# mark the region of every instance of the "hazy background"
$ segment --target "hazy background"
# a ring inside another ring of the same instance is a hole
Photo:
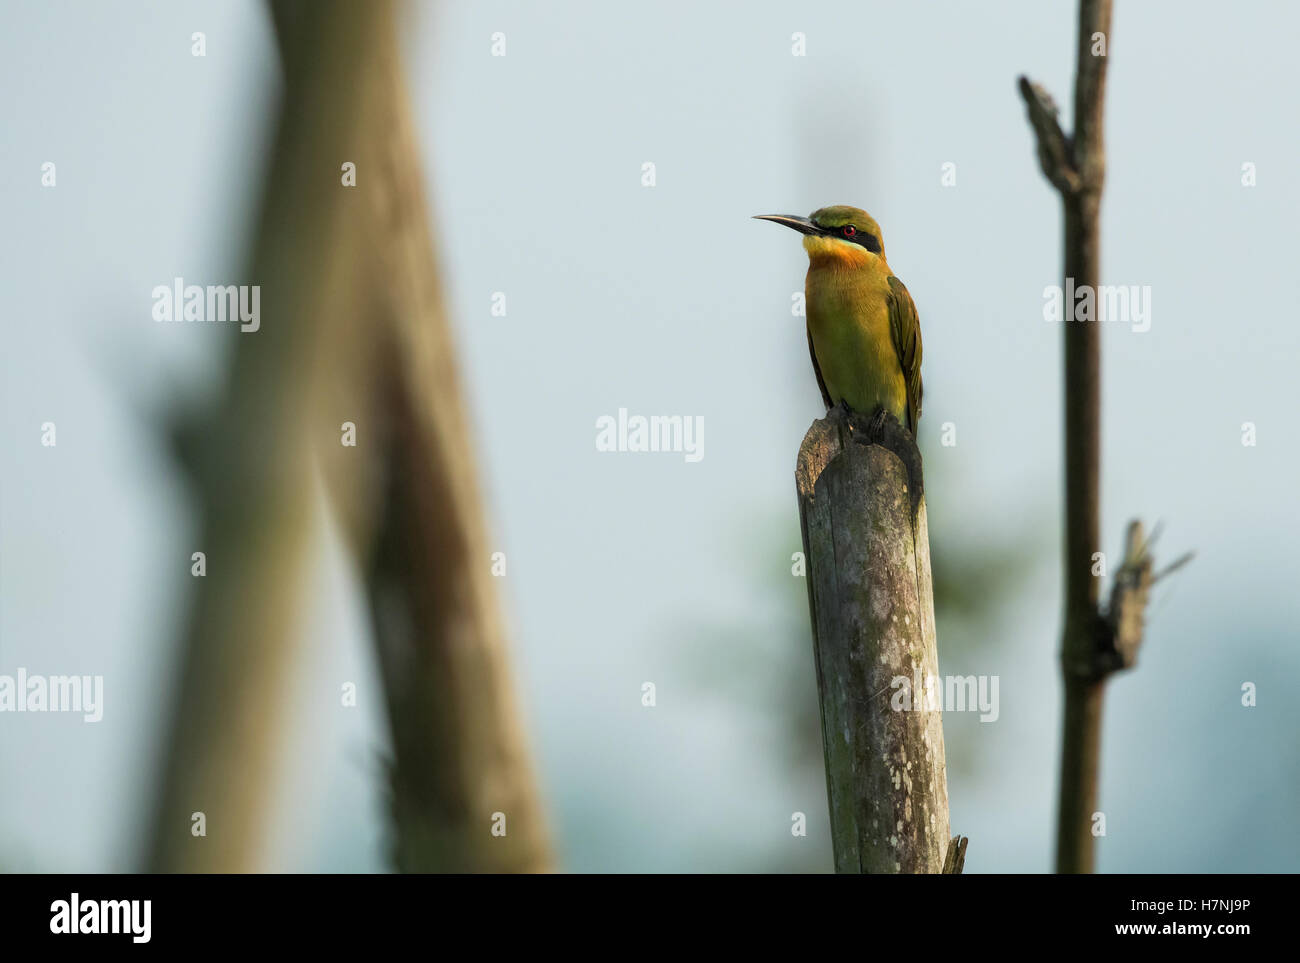
[[[748,217],[850,202],[881,221],[891,264],[917,300],[925,338],[924,448],[936,572],[941,672],[1000,676],[1000,720],[946,714],[952,829],[971,837],[966,871],[1045,871],[1051,866],[1059,732],[1060,328],[1042,320],[1043,287],[1060,281],[1060,204],[1040,174],[1014,78],[1025,72],[1070,107],[1074,42],[1074,3],[566,3],[420,3],[409,18],[408,69],[495,539],[509,566],[498,586],[512,630],[518,684],[563,867],[578,871],[828,869],[830,862],[803,581],[789,574],[799,537],[792,471],[801,436],[821,408],[791,294],[801,289],[806,260],[793,233]],[[281,78],[270,24],[262,3],[4,3],[0,40],[4,439],[0,465],[0,673],[103,674],[105,717],[0,713],[0,869],[123,871],[137,865],[196,538],[187,492],[156,431],[168,411],[208,400],[237,331],[225,325],[158,325],[150,317],[154,284],[256,283],[241,275]],[[1107,103],[1108,177],[1103,214],[1103,281],[1152,286],[1153,326],[1143,335],[1114,324],[1104,332],[1103,536],[1113,554],[1129,517],[1164,520],[1163,559],[1195,548],[1197,561],[1156,590],[1140,667],[1109,686],[1103,743],[1101,871],[1300,870],[1296,617],[1299,537],[1295,302],[1300,7],[1117,0]],[[295,721],[266,869],[384,870],[383,710],[358,593],[324,508],[306,655],[285,694]],[[597,453],[594,421],[618,411],[704,416],[704,456]],[[359,708],[339,707],[340,682],[359,683]],[[1244,681],[1259,684],[1259,707],[1239,706]],[[809,814],[809,837],[790,836],[793,811]],[[43,421],[57,423],[58,447],[40,446]],[[57,188],[40,186],[42,162],[57,164]],[[658,706],[641,707],[642,682],[657,684]],[[190,56],[192,32],[206,33],[207,57]],[[508,316],[490,316],[495,291],[508,295]],[[938,445],[942,423],[956,425],[957,446]],[[644,161],[657,164],[657,186],[640,186]],[[1241,186],[1244,162],[1257,164],[1258,187]],[[957,164],[957,186],[940,186],[943,163]],[[793,32],[806,33],[807,57],[791,56]],[[1242,447],[1244,421],[1257,424],[1258,446]],[[496,31],[506,34],[507,56],[489,54]]]

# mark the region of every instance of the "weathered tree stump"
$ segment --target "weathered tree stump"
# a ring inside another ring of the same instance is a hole
[[[920,491],[920,459],[913,440],[892,418],[875,443],[867,443],[862,423],[836,408],[811,426],[800,449],[796,477],[807,571],[836,872],[857,873],[943,873],[950,837],[941,705],[943,687],[939,678],[925,503]]]

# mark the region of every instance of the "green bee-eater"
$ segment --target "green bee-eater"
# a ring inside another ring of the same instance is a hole
[[[915,435],[922,404],[922,343],[918,315],[911,295],[887,265],[880,227],[865,211],[849,206],[829,206],[813,212],[811,216],[757,215],[801,232],[809,260],[805,289],[807,332],[814,371],[827,409],[842,403],[867,418],[887,410]]]

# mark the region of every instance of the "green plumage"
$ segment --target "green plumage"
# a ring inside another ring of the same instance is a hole
[[[889,412],[915,436],[922,408],[922,341],[915,303],[901,281],[892,272],[886,260],[880,227],[864,210],[841,205],[818,209],[808,218],[792,215],[755,215],[760,219],[776,222],[799,232],[809,257],[806,291],[807,330],[810,353],[821,394],[828,408],[841,402],[862,415],[873,416],[881,409]]]
[[[921,377],[922,343],[916,306],[905,286],[891,271],[885,258],[880,228],[870,216],[856,208],[840,206],[820,209],[808,220],[819,232],[807,234],[804,241],[810,260],[806,286],[808,336],[815,372],[827,407],[843,402],[854,410],[869,415],[883,406],[914,434],[921,414],[923,390]],[[845,228],[850,228],[853,236],[845,236]]]
[[[905,379],[907,400],[907,413],[906,426],[915,436],[922,408],[923,387],[921,374],[922,342],[918,314],[913,300],[901,280],[891,274],[888,279],[891,292],[890,308],[891,328],[895,347]]]

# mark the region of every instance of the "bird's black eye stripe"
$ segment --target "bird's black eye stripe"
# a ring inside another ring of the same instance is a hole
[[[881,254],[881,246],[877,237],[868,231],[862,230],[853,225],[843,225],[836,227],[814,225],[823,236],[836,237],[840,239],[861,245],[870,252],[877,254]]]
[[[837,229],[839,236],[843,239],[860,245],[873,253],[879,254],[881,249],[878,239],[871,233],[858,230],[854,225],[843,225]]]

